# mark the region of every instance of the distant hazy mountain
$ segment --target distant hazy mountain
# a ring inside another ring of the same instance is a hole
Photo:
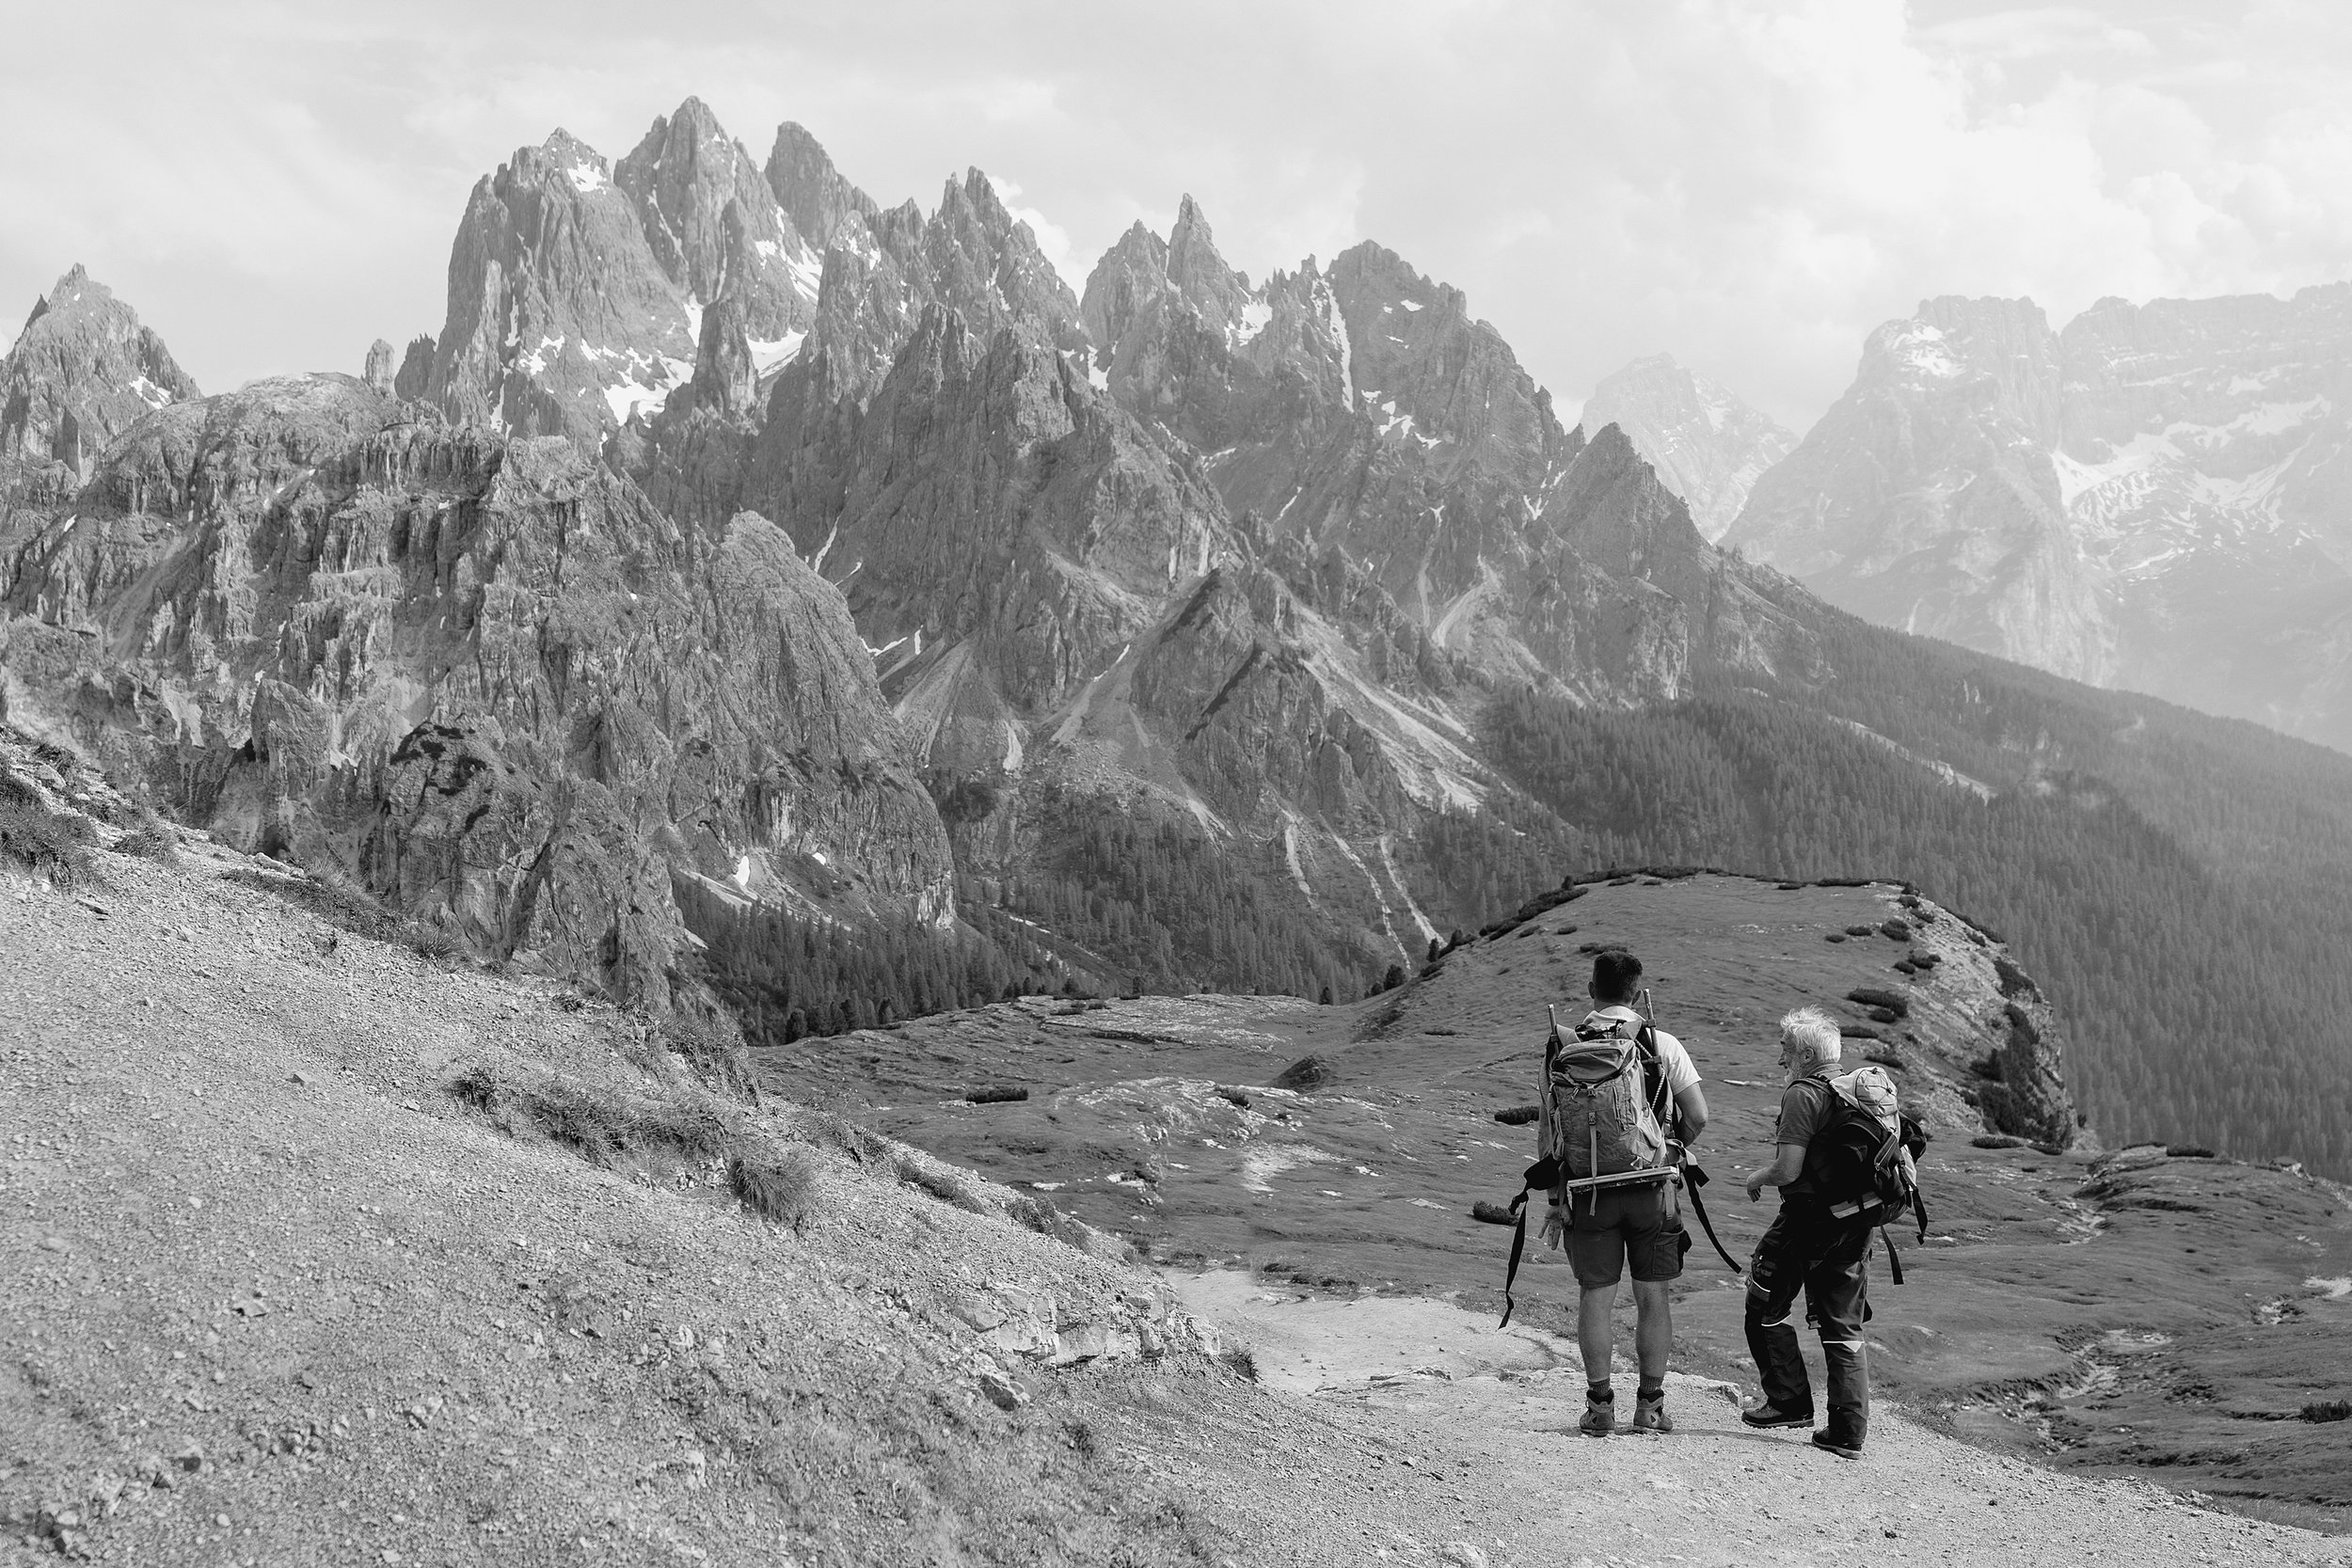
[[[1700,533],[1710,542],[1720,539],[1742,509],[1757,479],[1796,447],[1798,437],[1720,385],[1700,376],[1663,353],[1633,361],[1598,383],[1583,409],[1582,427],[1593,434],[1613,423],[1619,426],[1669,489],[1683,499]]]
[[[2332,285],[2280,301],[2265,296],[2098,304],[2056,334],[2031,301],[1937,299],[1871,335],[1854,384],[1789,457],[1761,480],[1724,541],[1794,575],[1833,601],[1882,623],[1952,640],[2089,681],[2153,692],[2214,712],[2257,719],[2292,733],[2352,748],[2352,403],[2341,390],[2352,367],[2352,285]]]

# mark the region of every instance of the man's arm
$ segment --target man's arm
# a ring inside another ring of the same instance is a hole
[[[1679,1141],[1687,1147],[1696,1143],[1709,1120],[1708,1109],[1700,1085],[1695,1083],[1675,1093],[1676,1121]]]
[[[1744,1183],[1750,1201],[1758,1201],[1761,1188],[1765,1186],[1782,1187],[1796,1180],[1802,1174],[1806,1146],[1781,1144],[1775,1147],[1775,1158],[1769,1166],[1751,1175]]]

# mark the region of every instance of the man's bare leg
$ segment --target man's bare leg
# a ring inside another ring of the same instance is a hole
[[[1610,1383],[1613,1345],[1613,1311],[1618,1287],[1613,1282],[1606,1286],[1583,1289],[1580,1299],[1578,1338],[1588,1385],[1604,1387]],[[1637,1293],[1645,1288],[1636,1283]]]
[[[1642,1386],[1645,1391],[1662,1387],[1673,1346],[1673,1330],[1668,1281],[1634,1281],[1631,1285],[1638,1314],[1635,1341]]]

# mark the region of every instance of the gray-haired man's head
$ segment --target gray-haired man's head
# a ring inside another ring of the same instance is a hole
[[[1788,1081],[1791,1083],[1841,1062],[1842,1043],[1838,1023],[1822,1009],[1809,1006],[1791,1010],[1780,1020],[1781,1059]]]

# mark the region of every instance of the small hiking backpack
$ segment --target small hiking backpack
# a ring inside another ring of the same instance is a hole
[[[1883,1068],[1873,1064],[1822,1081],[1831,1097],[1829,1117],[1808,1143],[1803,1175],[1833,1215],[1883,1229],[1908,1212],[1915,1217],[1919,1240],[1926,1240],[1928,1218],[1917,1178],[1916,1159],[1929,1142],[1919,1118],[1900,1108],[1896,1087]],[[1901,1283],[1900,1263],[1889,1238],[1888,1247],[1895,1283]]]
[[[1555,1022],[1547,1043],[1542,1077],[1540,1151],[1557,1161],[1563,1176],[1571,1180],[1668,1167],[1665,1118],[1659,1106],[1665,1087],[1650,1024],[1639,1018],[1613,1018],[1596,1012],[1576,1027],[1573,1037],[1564,1037]]]

